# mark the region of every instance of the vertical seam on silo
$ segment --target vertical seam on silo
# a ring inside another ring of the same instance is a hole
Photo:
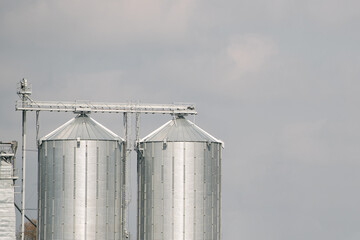
[[[205,232],[206,218],[205,214],[206,202],[206,197],[205,195],[207,190],[206,181],[206,145],[204,146],[203,157],[203,239],[205,239]]]
[[[85,197],[84,195],[85,199],[85,223],[84,232],[85,240],[87,237],[87,220],[88,222],[87,215],[87,209],[88,211],[87,204],[87,196],[88,188],[87,190],[88,183],[87,185],[88,177],[88,141],[86,141],[85,154]]]
[[[213,143],[214,151],[214,161],[213,159],[215,169],[213,171],[216,176],[214,184],[215,185],[214,200],[214,206],[216,209],[215,213],[213,214],[216,214],[214,220],[215,230],[215,239],[217,239],[218,233],[218,213],[218,183],[219,179],[218,168],[218,145],[217,143]]]
[[[52,166],[52,212],[51,227],[52,231],[51,235],[52,237],[50,238],[54,239],[54,225],[55,218],[54,214],[55,208],[55,145],[55,140],[53,143],[53,149]]]
[[[221,236],[221,203],[222,205],[221,196],[221,185],[222,177],[222,173],[221,160],[222,162],[221,153],[221,144],[218,145],[219,150],[218,157],[219,174],[219,205],[219,218],[218,222],[219,226],[219,238],[218,236],[219,240]]]
[[[144,159],[143,164],[144,164],[143,171],[144,193],[143,192],[144,197],[144,201],[143,205],[144,209],[143,228],[143,235],[144,239],[146,239],[147,229],[147,210],[147,196],[148,182],[146,181],[148,177],[147,174],[146,168],[147,164],[146,163],[146,159]]]
[[[124,219],[124,210],[125,212],[124,203],[125,198],[124,191],[124,179],[125,175],[124,172],[126,171],[125,164],[125,158],[124,160],[126,153],[125,155],[126,147],[126,143],[124,142],[122,142],[121,155],[121,168],[122,166],[121,185],[121,222],[122,238],[124,237],[124,233],[125,229],[124,224],[125,226]]]
[[[42,162],[40,161],[42,154],[43,150],[41,145],[38,145],[38,185],[38,210],[37,214],[38,222],[38,230],[36,235],[38,240],[39,238],[40,240],[41,232],[42,228],[41,230],[42,219],[41,215],[42,211],[42,197],[41,199],[42,194],[42,190],[41,186],[42,180],[41,176],[42,174]]]
[[[161,150],[161,175],[162,193],[162,199],[161,203],[162,209],[162,214],[161,233],[162,238],[160,239],[164,240],[164,223],[165,225],[164,214],[165,210],[164,201],[165,188],[164,183],[164,154],[165,148],[162,152]]]
[[[216,206],[216,210],[215,214],[216,214],[215,218],[216,232],[216,238],[214,239],[218,239],[218,228],[219,210],[218,212],[219,206],[219,200],[218,202],[219,194],[219,188],[218,190],[219,185],[218,184],[219,180],[218,167],[218,144],[216,143],[214,143],[214,151],[216,151],[214,155],[214,166],[215,168],[214,173],[216,176],[216,181],[214,184],[216,189],[216,193],[215,197],[216,197],[215,201]]]
[[[97,145],[96,152],[96,213],[95,230],[95,236],[97,240],[98,230],[98,218],[99,208],[98,204],[99,190],[99,148]]]
[[[64,239],[65,230],[64,228],[65,214],[65,209],[64,205],[65,201],[65,161],[64,146],[64,142],[62,142],[62,153],[63,157],[62,168],[62,234]]]
[[[143,238],[147,237],[146,236],[146,229],[147,205],[146,206],[147,200],[147,186],[146,177],[147,179],[146,172],[146,164],[147,158],[144,157],[143,161],[142,162],[142,167],[141,172],[142,170],[142,177],[141,175],[143,186],[143,192],[141,193],[143,198],[142,200],[143,200],[141,204],[143,209],[141,223],[141,228],[140,230]]]
[[[193,235],[193,239],[196,239],[196,215],[197,211],[196,200],[197,191],[196,176],[196,166],[197,162],[196,153],[197,155],[196,148],[196,144],[194,141],[193,145],[194,153],[194,181],[193,179],[194,187],[194,203],[193,201],[194,207],[194,211],[193,224],[194,230]]]
[[[214,239],[214,184],[214,178],[212,176],[214,172],[212,171],[214,171],[213,167],[214,163],[214,145],[213,142],[210,146],[211,154],[211,162],[210,167],[211,165],[211,172],[210,170],[211,176],[211,205],[212,207],[211,216],[212,232],[211,230],[212,239]]]
[[[174,186],[175,188],[174,183],[174,161],[175,163],[174,156],[174,142],[172,145],[172,150],[171,148],[172,152],[172,239],[174,239],[174,233],[175,235],[174,228]]]
[[[152,191],[151,196],[151,232],[152,238],[153,240],[155,235],[154,231],[155,233],[154,222],[155,219],[154,214],[154,197],[155,199],[154,192],[154,183],[153,185],[154,179],[153,169],[154,167],[154,162],[152,162],[151,168],[152,172],[151,177],[151,193]]]
[[[138,239],[140,239],[143,233],[142,234],[143,218],[143,211],[144,213],[143,204],[144,198],[143,191],[144,193],[143,189],[144,187],[142,179],[142,173],[143,175],[142,166],[143,156],[140,157],[138,159],[137,165],[138,163],[138,183],[139,183],[137,187],[138,187],[138,193],[137,197],[138,201],[137,203],[138,207],[137,212],[137,233]]]
[[[75,238],[76,234],[76,220],[75,216],[76,210],[76,147],[74,147],[74,154],[73,175],[73,239],[77,239]]]
[[[151,171],[151,204],[151,229],[152,239],[154,239],[154,231],[155,233],[154,224],[154,143],[152,143],[152,154]]]
[[[39,221],[38,228],[38,238],[41,239],[42,228],[43,220],[43,215],[42,217],[44,210],[43,212],[44,203],[43,194],[43,190],[44,190],[42,185],[46,182],[43,178],[43,167],[44,161],[42,158],[44,150],[44,148],[46,145],[45,143],[44,145],[40,145],[39,150],[40,156],[38,157],[39,165],[39,170],[38,170],[40,174],[39,175],[38,190],[39,194],[38,213],[38,223]],[[45,155],[44,153],[44,157],[45,159]]]
[[[114,187],[115,191],[114,204],[114,239],[116,239],[117,229],[117,199],[118,201],[117,193],[118,195],[117,188],[117,166],[118,168],[117,161],[117,142],[115,142],[114,159]]]
[[[143,236],[145,239],[147,231],[147,225],[146,227],[147,221],[146,222],[147,216],[147,185],[148,183],[146,181],[147,176],[146,167],[146,161],[144,158],[143,165],[144,163],[143,175],[144,187],[144,191],[143,196],[144,194],[144,199],[143,206],[144,210],[143,227]]]
[[[137,217],[136,215],[137,223],[137,237],[139,240],[140,236],[140,222],[141,204],[142,196],[139,194],[141,194],[140,190],[142,185],[141,178],[141,165],[140,167],[141,156],[139,152],[140,151],[138,148],[137,165]]]
[[[187,143],[183,143],[183,240],[185,240],[185,225],[186,221],[185,217],[186,209],[186,146],[185,148],[186,144]]]
[[[173,240],[175,236],[174,221],[174,203],[175,199],[174,198],[175,184],[174,182],[175,178],[174,173],[175,175],[174,167],[175,169],[174,162],[175,164],[174,150],[174,146],[172,146],[172,167],[171,165],[172,169],[172,199],[171,197],[172,205],[172,217],[171,215],[172,223],[172,238]]]
[[[122,184],[121,182],[122,190],[122,228],[123,234],[122,232],[123,237],[125,233],[125,217],[126,211],[125,213],[126,207],[125,209],[126,203],[126,167],[127,169],[126,163],[127,165],[126,154],[127,142],[123,142],[122,155],[122,165],[123,169],[122,173]]]
[[[109,206],[108,208],[109,202],[109,190],[108,186],[109,182],[109,148],[108,142],[106,142],[106,176],[106,239],[108,239],[109,225],[108,219],[109,215]]]
[[[45,239],[47,220],[47,211],[48,207],[47,205],[48,203],[47,198],[48,192],[47,194],[48,181],[47,177],[48,177],[47,171],[48,159],[47,142],[45,142],[45,152],[44,173],[44,184],[45,182],[44,191],[44,210],[43,215],[44,213],[44,220],[43,218],[44,224],[44,237]]]

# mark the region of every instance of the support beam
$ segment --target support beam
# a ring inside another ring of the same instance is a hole
[[[26,197],[25,199],[26,191],[26,110],[22,108],[22,163],[22,178],[21,199],[22,197],[21,204],[21,240],[24,240],[25,218],[25,208],[26,202],[25,204]],[[29,100],[30,100],[29,95],[31,95],[31,87],[28,83],[26,79],[22,79],[19,84],[19,87],[17,93],[21,99],[22,100],[17,102],[23,107],[24,107]]]
[[[16,111],[41,111],[60,112],[91,113],[89,112],[98,113],[133,113],[156,114],[176,114],[191,115],[198,114],[195,110],[195,106],[191,104],[140,104],[118,103],[82,102],[77,101],[73,102],[63,102],[41,101],[36,101],[30,100],[25,102],[21,101],[16,101]]]
[[[135,142],[134,147],[137,148],[137,145],[139,141],[140,127],[140,114],[138,113],[136,113],[135,128]]]
[[[39,115],[40,111],[38,109],[36,112],[36,143],[38,147],[39,145],[39,131],[40,127],[39,122]]]
[[[124,207],[123,211],[123,220],[122,218],[123,224],[123,239],[127,239],[129,238],[128,227],[128,162],[130,150],[130,143],[129,128],[130,130],[129,121],[129,113],[124,112],[123,115],[124,132],[125,140],[124,154],[125,154],[124,162],[123,166],[125,170],[123,178],[124,180],[123,199],[123,203]]]
[[[26,112],[27,111],[23,110],[22,115],[22,181],[21,198],[22,196],[21,205],[21,240],[24,240],[25,224],[25,204],[26,184],[26,180],[25,182],[26,176]]]

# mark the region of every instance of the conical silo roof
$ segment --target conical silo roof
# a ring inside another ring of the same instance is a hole
[[[161,142],[165,141],[170,142],[215,142],[222,143],[222,141],[215,138],[205,131],[190,121],[181,116],[177,116],[177,117],[170,121],[165,124],[141,140],[140,142]]]
[[[123,139],[90,117],[85,114],[80,114],[58,128],[41,139],[42,141],[47,140],[78,140],[76,139],[85,140],[119,140],[123,141]]]

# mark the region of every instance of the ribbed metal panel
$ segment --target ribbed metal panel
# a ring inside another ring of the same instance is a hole
[[[147,137],[140,143],[138,154],[138,240],[192,240],[219,240],[220,236],[221,174],[221,142],[212,137],[192,123],[186,120],[191,125],[185,125],[187,132],[195,133],[191,136],[198,136],[198,128],[204,136],[193,138],[194,141],[181,141],[181,137],[176,137],[176,141],[171,141],[171,136],[184,136],[185,140],[190,138],[181,132],[184,128],[169,122],[168,132],[172,132],[170,138],[160,130],[151,133],[151,138]],[[176,119],[175,121],[182,121],[186,119]]]
[[[12,164],[5,161],[0,160],[0,240],[15,240],[15,229],[16,221],[15,217],[14,196],[14,189],[13,172],[13,168]]]
[[[124,190],[123,174],[124,146],[117,136],[109,135],[108,140],[102,139],[95,139],[79,140],[53,138],[53,136],[67,136],[55,130],[48,139],[44,138],[39,147],[39,161],[38,210],[38,239],[123,239],[123,202],[122,194]],[[102,126],[93,125],[93,131],[103,136],[108,135]],[[81,119],[86,125],[91,119]],[[76,129],[76,126],[68,126],[64,129]],[[80,130],[79,134],[71,138],[77,138],[82,137]],[[64,127],[57,130],[63,131]]]
[[[122,140],[118,136],[108,129],[93,119],[89,117],[85,114],[80,114],[44,137],[42,140],[63,140],[67,139],[67,140],[71,139],[75,140],[75,139],[79,138],[83,140],[112,140],[110,139]]]
[[[168,122],[141,140],[143,142],[156,142],[161,141],[161,142],[165,140],[175,142],[206,142],[204,141],[211,142],[222,142],[215,138],[196,125],[190,121],[182,117],[176,117],[176,118]]]

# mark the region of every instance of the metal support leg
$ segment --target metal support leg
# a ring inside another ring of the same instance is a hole
[[[38,147],[39,143],[39,126],[40,128],[39,123],[39,115],[40,111],[36,111],[36,142]]]
[[[40,158],[38,154],[38,157],[38,194],[38,203],[37,220],[37,226],[38,224],[37,231],[37,239],[40,239],[40,232],[42,225],[41,227],[40,220],[40,215],[41,217],[40,208],[41,195],[40,192],[40,173],[39,175],[40,169]],[[37,149],[39,149],[39,127],[40,129],[39,122],[39,115],[40,111],[36,111],[36,139]]]
[[[123,206],[124,204],[123,215],[123,239],[126,239],[128,236],[127,227],[127,195],[126,197],[127,191],[127,170],[128,150],[129,141],[128,130],[128,113],[123,113],[124,137],[125,136],[124,156],[124,162],[123,166],[125,171],[124,170],[124,175],[123,180],[124,178],[123,190],[122,195],[123,193]]]
[[[140,130],[139,132],[140,125],[139,127],[140,123],[140,113],[136,113],[136,132],[135,134],[136,136],[134,149],[136,150],[138,148],[137,144],[138,146],[139,138],[139,134]]]
[[[25,189],[26,181],[25,182],[26,176],[26,113],[25,109],[22,113],[22,186],[21,195],[22,199],[21,204],[21,240],[24,240],[25,226],[25,193],[26,193]]]

